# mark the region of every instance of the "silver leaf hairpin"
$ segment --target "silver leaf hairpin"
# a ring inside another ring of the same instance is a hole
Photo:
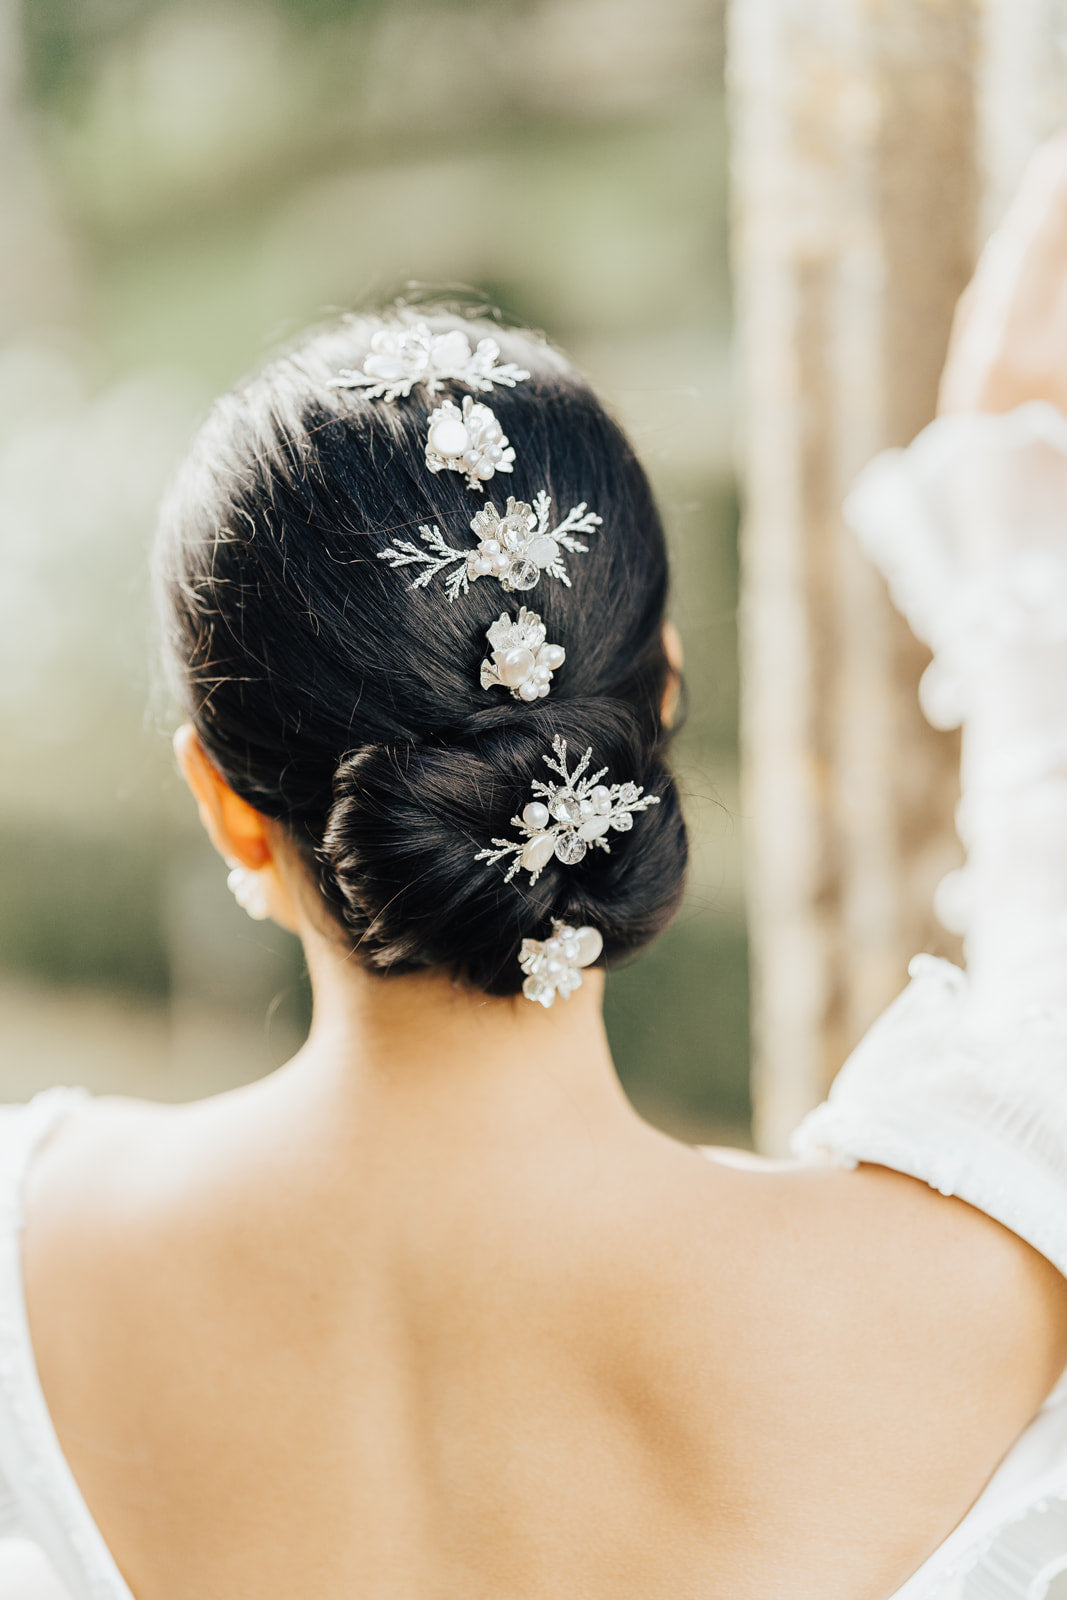
[[[581,502],[556,526],[551,528],[552,500],[546,491],[536,494],[533,506],[509,496],[503,516],[492,503],[487,505],[471,520],[470,527],[478,540],[477,549],[457,550],[448,545],[437,525],[419,525],[418,534],[426,549],[409,540],[396,540],[378,554],[378,559],[388,561],[393,569],[411,565],[425,566],[410,586],[422,589],[449,567],[456,566],[444,583],[449,602],[468,592],[470,583],[484,576],[496,577],[508,592],[532,590],[544,572],[570,587],[570,580],[561,560],[561,551],[586,554],[588,547],[574,536],[598,528],[603,520]]]
[[[495,384],[510,387],[530,377],[530,372],[512,363],[496,364],[501,349],[494,339],[482,338],[473,351],[467,335],[458,329],[435,335],[425,322],[380,329],[372,336],[370,351],[359,369],[343,369],[327,386],[339,389],[362,389],[367,398],[389,401],[408,397],[415,386],[423,383],[431,397],[450,381],[460,382],[480,392],[490,392]]]
[[[487,631],[487,638],[492,650],[492,659],[483,659],[481,666],[481,687],[486,690],[498,686],[508,688],[515,699],[531,702],[548,695],[553,674],[565,661],[566,653],[562,646],[546,643],[547,631],[539,616],[523,606],[513,621],[505,611]]]
[[[426,463],[432,473],[449,470],[466,474],[468,488],[483,493],[485,482],[498,472],[512,473],[515,453],[491,408],[466,396],[461,409],[448,399],[429,418],[425,453]]]
[[[511,854],[515,857],[504,879],[509,883],[521,867],[529,871],[532,886],[553,856],[565,865],[578,865],[591,846],[610,852],[610,845],[605,836],[609,829],[624,832],[633,828],[633,814],[660,803],[660,797],[644,794],[643,788],[631,782],[606,786],[600,782],[608,768],[586,776],[592,753],[591,746],[570,773],[567,766],[567,742],[559,734],[552,740],[554,756],[543,756],[548,768],[564,779],[561,785],[534,779],[531,786],[534,795],[544,797],[527,803],[521,815],[510,820],[525,836],[519,841],[493,838],[492,847],[477,851],[475,859],[494,863]]]
[[[582,983],[582,969],[594,964],[603,949],[603,938],[597,930],[589,926],[576,928],[553,918],[551,936],[545,941],[523,939],[518,962],[525,976],[522,988],[523,996],[550,1009],[557,995],[566,1000]]]

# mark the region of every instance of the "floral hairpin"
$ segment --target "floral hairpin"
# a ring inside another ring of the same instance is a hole
[[[598,958],[603,948],[603,938],[597,930],[589,926],[575,928],[553,918],[551,936],[545,941],[523,939],[519,957],[520,966],[525,976],[522,991],[525,997],[547,1008],[551,1007],[557,995],[566,1000],[582,983],[582,969],[592,965]]]
[[[536,586],[543,571],[570,587],[570,580],[562,563],[560,549],[573,553],[586,553],[589,548],[573,535],[593,531],[603,520],[581,501],[556,527],[550,527],[552,500],[546,491],[539,492],[532,506],[509,497],[503,516],[492,503],[487,505],[471,520],[470,527],[479,541],[476,549],[455,550],[447,544],[437,525],[419,525],[418,534],[427,550],[408,540],[397,540],[377,554],[379,559],[388,561],[393,569],[419,563],[426,567],[411,584],[412,589],[424,587],[447,568],[459,563],[444,585],[449,602],[468,592],[470,583],[484,576],[496,577],[507,591],[526,591]]]
[[[487,638],[492,650],[492,660],[484,659],[481,665],[481,687],[486,690],[498,686],[508,688],[515,699],[531,702],[548,695],[553,674],[565,661],[566,653],[562,646],[546,643],[547,629],[537,614],[522,607],[513,621],[506,612],[487,630]]]
[[[590,746],[570,774],[567,768],[567,742],[558,734],[553,740],[554,756],[543,756],[547,766],[564,779],[562,785],[534,780],[531,787],[536,798],[526,805],[521,815],[510,820],[525,836],[519,841],[493,838],[492,847],[477,851],[475,859],[494,863],[508,855],[516,856],[504,880],[509,883],[521,867],[529,871],[532,886],[553,856],[565,865],[577,865],[585,856],[590,845],[610,853],[610,845],[604,836],[610,828],[624,833],[633,827],[633,814],[660,803],[660,796],[644,795],[643,788],[630,782],[605,786],[600,781],[607,769],[585,776],[593,754]]]
[[[512,473],[515,453],[490,407],[465,396],[461,411],[450,399],[435,410],[429,418],[426,447],[426,463],[432,473],[449,470],[466,474],[468,488],[483,492],[485,482],[498,472]]]
[[[409,396],[414,386],[423,383],[431,396],[439,392],[447,381],[461,382],[480,392],[490,392],[495,384],[510,387],[532,375],[513,363],[496,364],[501,349],[495,340],[483,337],[473,351],[468,337],[459,329],[435,335],[425,322],[381,329],[372,336],[370,352],[359,369],[343,369],[328,387],[342,389],[362,389],[367,398],[391,401]]]

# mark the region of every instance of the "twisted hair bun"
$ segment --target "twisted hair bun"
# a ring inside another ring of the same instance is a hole
[[[576,926],[591,924],[601,932],[607,962],[633,952],[657,933],[673,911],[681,886],[679,862],[684,859],[684,828],[674,784],[656,751],[645,748],[633,712],[618,700],[590,699],[554,707],[542,702],[514,723],[467,735],[461,742],[371,746],[348,755],[339,766],[321,853],[340,902],[341,913],[369,963],[388,971],[459,965],[472,983],[490,993],[515,992],[517,952],[523,938],[546,930],[554,917]],[[591,747],[610,775],[632,776],[661,801],[637,817],[633,834],[616,838],[609,851],[592,850],[578,869],[552,860],[532,886],[524,873],[507,883],[502,865],[475,859],[492,838],[514,836],[512,821],[529,799],[532,780],[545,776],[543,757],[559,734],[575,752]]]
[[[567,653],[547,698],[528,704],[479,682],[488,626],[518,601],[490,578],[449,602],[440,586],[410,587],[411,573],[377,560],[393,541],[434,523],[454,549],[470,546],[469,522],[498,485],[477,496],[454,473],[429,474],[424,457],[428,416],[438,402],[420,389],[391,405],[329,386],[340,369],[360,367],[381,318],[352,319],[316,335],[218,403],[199,434],[164,509],[158,548],[159,590],[168,654],[178,692],[207,752],[237,793],[285,827],[315,873],[334,922],[364,964],[386,973],[444,968],[490,994],[517,994],[522,984],[517,954],[523,938],[545,938],[553,918],[599,929],[608,965],[643,946],[666,925],[681,896],[686,860],[685,828],[666,757],[660,710],[669,672],[661,638],[668,576],[663,533],[645,476],[618,426],[560,356],[533,338],[443,314],[426,318],[435,332],[461,327],[473,340],[491,334],[532,378],[486,397],[518,455],[505,492],[531,504],[541,489],[564,511],[585,501],[603,520],[586,553],[567,558],[570,588],[548,574],[523,599]],[[661,802],[636,816],[633,829],[571,867],[552,860],[532,886],[524,871],[506,883],[506,865],[475,859],[494,838],[510,837],[557,735],[615,782],[634,781]]]

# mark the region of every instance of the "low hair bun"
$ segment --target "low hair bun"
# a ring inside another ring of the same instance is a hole
[[[522,979],[517,957],[524,937],[546,938],[553,918],[597,927],[605,941],[601,964],[612,964],[653,938],[668,923],[682,892],[686,862],[686,834],[675,786],[655,747],[650,750],[633,710],[620,700],[590,699],[525,707],[518,716],[474,717],[473,726],[433,740],[371,745],[345,754],[334,777],[334,794],[319,853],[324,893],[358,941],[362,959],[380,971],[404,972],[441,967],[493,995],[519,993]],[[594,767],[608,767],[606,782],[635,781],[660,801],[635,817],[633,832],[610,836],[610,852],[593,848],[576,867],[552,860],[532,886],[524,870],[506,883],[507,862],[477,861],[476,854],[495,838],[517,837],[512,821],[530,799],[532,780],[551,778],[543,759],[558,734],[575,757],[591,747]]]

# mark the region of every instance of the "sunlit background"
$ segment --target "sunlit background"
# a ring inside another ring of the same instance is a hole
[[[211,1091],[263,1074],[293,1051],[308,1003],[298,947],[237,911],[173,768],[168,738],[175,721],[155,677],[146,560],[158,494],[208,400],[309,320],[418,286],[463,286],[564,344],[606,395],[635,440],[661,497],[675,558],[674,614],[687,648],[690,710],[678,757],[695,847],[691,893],[676,926],[651,953],[609,981],[609,1024],[623,1082],[649,1116],[685,1136],[744,1139],[747,1119],[747,993],[736,775],[736,517],[732,476],[721,9],[711,0],[26,0],[0,2],[0,1094],[19,1099],[54,1081],[172,1100]]]

